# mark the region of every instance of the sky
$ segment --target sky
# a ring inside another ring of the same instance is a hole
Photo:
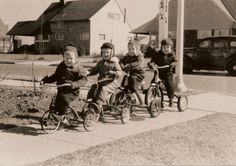
[[[9,29],[14,26],[14,24],[18,21],[36,20],[41,14],[52,2],[57,2],[61,0],[0,0],[0,17],[4,23],[4,24],[8,25]],[[159,8],[159,0],[116,0],[123,10],[126,7],[127,19],[133,29],[149,21],[157,15]]]

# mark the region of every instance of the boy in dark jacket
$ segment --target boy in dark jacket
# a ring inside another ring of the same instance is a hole
[[[87,76],[86,75],[87,73],[77,60],[78,54],[77,55],[77,50],[75,47],[71,46],[66,46],[63,55],[63,60],[58,66],[54,74],[48,77],[48,76],[44,77],[41,81],[40,84],[57,82],[57,86],[58,85],[66,83],[70,83],[71,85],[72,86],[58,88],[57,94],[54,102],[51,103],[50,108],[55,110],[57,115],[58,119],[63,120],[64,116],[63,116],[66,112],[68,108],[70,103],[78,98],[80,91],[80,87],[84,86],[87,80]]]
[[[138,93],[138,90],[141,85],[144,78],[144,72],[145,74],[144,65],[144,58],[142,52],[141,54],[140,45],[139,41],[135,40],[130,40],[128,44],[128,53],[121,59],[120,60],[120,65],[121,67],[126,73],[129,72],[128,83],[127,87],[131,92],[132,93],[136,93],[136,94],[139,99],[141,106],[143,103],[143,102]]]
[[[174,91],[173,72],[174,67],[176,66],[177,60],[175,56],[175,54],[173,50],[173,42],[171,39],[167,38],[167,39],[162,40],[161,45],[161,50],[152,56],[151,60],[149,63],[149,67],[154,68],[156,64],[158,66],[163,66],[168,65],[169,67],[161,69],[158,69],[160,79],[163,80],[166,88],[167,94],[169,98],[169,106],[172,107],[173,105]],[[158,73],[155,72],[155,73],[154,77],[152,81],[153,81]]]
[[[111,43],[104,43],[101,47],[101,52],[102,60],[99,61],[96,66],[91,69],[88,74],[88,76],[99,74],[98,78],[99,84],[99,88],[95,97],[94,93],[96,88],[96,85],[92,85],[92,86],[88,93],[87,98],[87,99],[91,100],[91,99],[98,104],[99,108],[102,109],[102,106],[109,96],[109,94],[114,93],[118,86],[118,78],[122,75],[122,71],[120,67],[118,58],[114,56],[114,45]],[[107,81],[102,82],[104,81],[103,80],[109,80]]]

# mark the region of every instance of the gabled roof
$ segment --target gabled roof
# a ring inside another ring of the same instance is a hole
[[[96,13],[107,3],[111,0],[78,0],[76,1],[72,1],[62,10],[56,16],[51,19],[51,21],[66,21],[83,20],[88,20]],[[68,1],[66,4],[69,3]]]
[[[27,36],[32,36],[32,34],[37,26],[37,22],[35,21],[21,21],[23,22],[18,22],[12,27],[10,31],[7,32],[7,35],[12,35]]]
[[[159,15],[156,16],[156,17],[144,24],[132,30],[131,33],[140,34],[158,34],[159,25],[158,20]]]
[[[229,12],[236,21],[236,1],[234,0],[221,0],[224,5]]]
[[[228,29],[232,28],[233,24],[235,21],[231,15],[229,13],[223,4],[220,0],[195,0],[196,4],[195,7],[191,8],[186,8],[185,6],[184,21],[184,28],[189,30],[210,29]],[[158,14],[155,18],[150,21],[131,31],[131,33],[146,34],[153,33],[157,33],[159,24],[158,19]],[[169,4],[169,31],[175,31],[176,29],[177,17],[177,0],[171,0]],[[190,0],[184,0],[186,1],[184,2],[188,1]],[[148,33],[145,32],[150,32]]]
[[[5,36],[8,28],[7,29],[7,24],[6,26],[0,17],[0,36]]]
[[[64,5],[63,5],[59,2],[60,3],[56,2],[58,3],[52,3],[41,15],[37,20],[39,23],[43,20],[43,23],[47,22],[51,19],[61,11],[64,10],[62,9],[66,7],[72,2],[68,2]]]
[[[31,36],[35,34],[33,33],[37,31],[41,28],[42,22],[44,26],[45,22],[46,23],[54,16],[66,6],[64,6],[57,2],[58,3],[52,3],[41,15],[37,20],[31,21],[27,21],[17,22],[10,31],[8,31],[7,35],[14,35]],[[68,3],[69,5],[69,2]]]

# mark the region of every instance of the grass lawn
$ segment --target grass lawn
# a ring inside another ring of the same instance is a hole
[[[236,115],[220,113],[216,113],[199,119],[156,130],[154,130],[125,138],[91,148],[60,156],[41,163],[35,164],[37,166],[51,165],[70,166],[86,165],[91,166],[99,165],[103,166],[112,165],[236,165]]]

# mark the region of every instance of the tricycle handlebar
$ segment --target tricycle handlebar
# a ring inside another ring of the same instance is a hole
[[[63,84],[58,85],[52,84],[42,84],[42,86],[51,87],[53,87],[58,88],[71,86],[71,84],[69,83],[65,83]]]

